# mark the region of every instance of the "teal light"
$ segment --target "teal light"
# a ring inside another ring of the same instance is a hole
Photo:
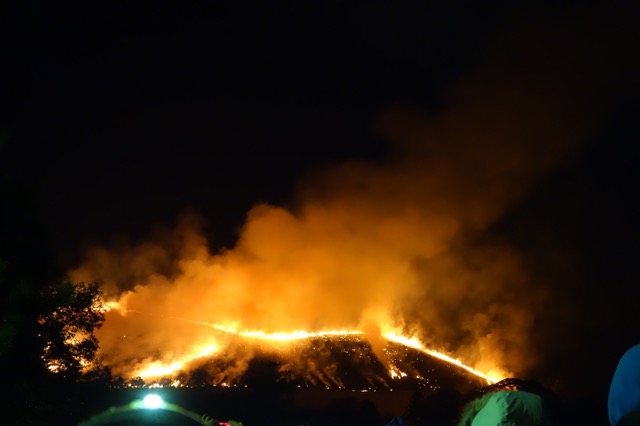
[[[155,394],[148,394],[143,400],[143,407],[147,409],[158,409],[163,407],[164,403],[162,399],[159,395]]]
[[[139,423],[145,416],[140,413],[149,410],[158,410],[158,412],[153,414],[160,419],[165,415],[164,412],[171,412],[176,413],[190,419],[203,426],[212,426],[216,421],[210,417],[205,415],[201,415],[183,408],[171,402],[165,402],[158,394],[148,394],[143,399],[139,399],[125,405],[116,407],[112,407],[99,414],[92,417],[80,423],[79,426],[94,426],[126,422],[126,424],[133,424],[134,420],[138,424],[147,424],[145,423]],[[238,422],[237,424],[243,425]]]

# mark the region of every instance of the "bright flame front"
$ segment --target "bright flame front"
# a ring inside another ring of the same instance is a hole
[[[207,343],[191,347],[181,353],[162,359],[152,359],[146,358],[125,374],[130,378],[138,377],[147,380],[156,380],[164,378],[173,378],[173,385],[181,385],[180,380],[175,380],[175,376],[179,373],[199,368],[202,364],[197,362],[228,356],[231,347],[231,341],[240,342],[240,346],[248,346],[290,355],[298,345],[313,339],[322,338],[352,339],[361,338],[365,340],[376,339],[382,339],[386,342],[391,342],[411,348],[455,366],[483,379],[488,383],[494,383],[506,377],[506,373],[486,373],[475,369],[465,364],[460,360],[441,352],[427,348],[416,336],[405,336],[396,331],[386,331],[375,334],[355,329],[328,330],[320,331],[295,330],[288,332],[269,332],[262,330],[253,330],[241,328],[238,323],[229,323],[221,324],[190,320],[185,318],[173,318],[176,322],[187,323],[196,326],[203,326],[214,330],[215,337],[211,337]],[[407,373],[390,363],[389,376],[393,379],[399,379],[407,377]],[[118,304],[112,303],[110,309],[119,309]],[[227,379],[217,384],[228,386]],[[380,330],[389,330],[389,327],[380,327]]]

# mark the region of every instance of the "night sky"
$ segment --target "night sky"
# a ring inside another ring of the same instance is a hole
[[[584,41],[585,64],[598,63],[594,70],[572,62],[573,51],[552,51],[574,65],[575,81],[592,71],[605,91],[585,95],[584,104],[603,104],[598,123],[583,139],[575,157],[538,179],[488,230],[519,249],[542,280],[553,281],[554,311],[543,314],[537,327],[549,328],[553,337],[544,341],[546,354],[544,371],[531,370],[531,376],[547,379],[559,371],[576,378],[587,368],[599,368],[594,379],[601,385],[606,382],[621,351],[640,340],[636,310],[638,297],[637,256],[638,226],[636,145],[640,135],[639,112],[637,8],[607,7],[585,2],[490,2],[390,2],[202,3],[155,2],[145,6],[83,4],[29,8],[18,3],[3,13],[4,49],[2,71],[4,107],[0,145],[0,173],[33,195],[38,217],[62,268],[76,267],[90,244],[108,244],[118,236],[140,242],[157,223],[171,227],[180,213],[191,208],[205,219],[207,236],[213,250],[233,246],[248,210],[259,201],[291,207],[300,182],[327,166],[353,160],[383,161],[393,148],[377,128],[379,115],[393,107],[407,107],[434,118],[446,112],[452,86],[491,59],[522,40],[521,58],[546,56],[536,51],[536,37],[525,34],[560,33],[559,46],[565,39]],[[499,62],[504,67],[528,66],[534,75],[545,63]],[[580,333],[567,337],[564,322]]]
[[[180,210],[191,206],[205,216],[213,234],[225,244],[234,242],[233,228],[244,222],[243,215],[255,201],[286,202],[298,177],[315,167],[354,158],[376,158],[385,152],[385,143],[370,131],[376,112],[397,103],[414,103],[430,111],[438,111],[444,91],[453,80],[473,66],[485,40],[512,23],[501,13],[486,7],[400,7],[382,3],[345,6],[334,4],[290,7],[234,5],[230,2],[189,7],[158,5],[150,8],[108,7],[54,7],[37,10],[16,10],[6,18],[10,27],[9,108],[9,129],[2,157],[7,174],[32,182],[40,193],[54,237],[73,252],[77,241],[108,238],[115,232],[140,235],[154,222],[171,222]],[[529,11],[507,11],[527,20]]]

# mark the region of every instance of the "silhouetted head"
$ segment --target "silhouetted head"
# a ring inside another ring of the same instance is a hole
[[[610,422],[612,426],[640,425],[640,344],[632,347],[623,354],[618,364],[611,383],[608,400],[608,413]]]
[[[505,424],[516,424],[520,426],[548,426],[552,424],[551,416],[548,408],[542,397],[533,393],[524,391],[504,390],[487,394],[469,403],[463,411],[459,425],[464,426],[497,426]]]

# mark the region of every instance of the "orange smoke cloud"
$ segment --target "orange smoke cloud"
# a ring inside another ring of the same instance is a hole
[[[568,64],[559,53],[577,41],[534,36],[546,49],[525,50],[500,46],[505,58],[497,57],[454,86],[444,113],[431,118],[416,109],[396,106],[377,118],[376,130],[396,145],[385,163],[347,163],[308,178],[298,191],[295,208],[289,209],[261,203],[250,210],[236,246],[213,254],[193,215],[184,216],[174,231],[161,233],[153,242],[110,250],[98,247],[89,252],[85,264],[70,273],[74,280],[103,282],[108,295],[126,309],[141,312],[133,319],[120,311],[109,311],[106,323],[98,333],[103,358],[115,373],[129,376],[151,361],[171,362],[184,355],[219,343],[210,329],[175,319],[221,324],[234,323],[240,329],[258,329],[266,332],[317,331],[340,329],[401,331],[416,334],[427,346],[447,352],[482,371],[505,369],[518,373],[535,361],[535,351],[528,346],[527,337],[535,320],[536,310],[545,303],[546,291],[530,284],[518,252],[486,232],[538,179],[571,159],[595,124],[605,104],[584,102],[599,95],[602,68],[590,63],[592,73],[573,74],[591,59],[578,52]],[[242,372],[241,362],[233,367]]]

